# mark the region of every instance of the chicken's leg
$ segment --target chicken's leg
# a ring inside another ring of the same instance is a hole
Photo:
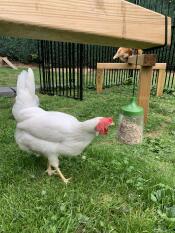
[[[46,172],[49,176],[53,176],[51,175],[56,174],[56,170],[53,170],[49,162],[48,163],[48,167],[46,171]]]
[[[67,184],[71,178],[66,179],[62,173],[59,167],[55,169],[57,170],[56,171],[58,175],[59,175],[63,182]]]
[[[57,157],[58,156],[52,155],[53,156],[49,155],[51,156],[48,158],[48,167],[47,171],[49,175],[52,174],[50,175],[54,174],[58,175],[62,180],[63,182],[67,184],[71,178],[66,179],[62,173],[59,167],[59,161]],[[54,170],[52,169],[53,167],[54,169]]]

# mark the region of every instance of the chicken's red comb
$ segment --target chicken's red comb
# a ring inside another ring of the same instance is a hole
[[[102,118],[102,120],[104,123],[109,124],[109,125],[113,123],[113,118],[111,117],[104,117],[106,118]]]

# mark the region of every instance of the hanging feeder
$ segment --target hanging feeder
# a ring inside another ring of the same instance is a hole
[[[135,97],[132,97],[131,101],[128,106],[124,106],[121,108],[121,112],[119,116],[119,123],[118,134],[118,138],[121,143],[128,144],[138,144],[142,143],[143,136],[144,118],[144,112],[143,108],[137,105]]]

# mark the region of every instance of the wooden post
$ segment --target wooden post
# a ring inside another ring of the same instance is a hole
[[[152,54],[145,54],[141,55],[138,55],[140,56],[135,55],[128,58],[128,63],[132,64],[136,64],[136,63],[141,66],[139,82],[138,99],[138,104],[143,107],[144,111],[144,122],[146,123],[148,118],[149,106],[149,102],[151,89],[151,85],[153,68],[156,62],[156,55]]]
[[[160,69],[159,72],[158,80],[157,87],[157,91],[156,95],[159,97],[163,95],[164,86],[166,77],[166,70],[164,69]]]
[[[144,121],[146,124],[148,117],[149,107],[149,103],[151,87],[152,75],[152,70],[153,72],[152,66],[147,66],[147,67],[142,66],[140,72],[139,84],[138,99],[138,104],[143,107],[144,111]]]
[[[104,69],[97,69],[96,78],[96,90],[98,94],[102,93],[103,89],[103,79]]]

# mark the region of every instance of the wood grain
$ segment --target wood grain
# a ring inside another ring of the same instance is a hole
[[[153,71],[151,66],[146,67],[142,66],[144,67],[141,67],[139,81],[138,98],[138,104],[143,107],[144,111],[144,122],[146,123],[148,118],[149,108],[149,103],[151,88],[152,75],[152,71]]]
[[[42,1],[36,0],[1,0],[0,5],[0,34],[21,37],[50,40],[55,40],[86,43],[107,45],[129,47],[146,48],[165,44],[165,17],[162,15],[133,4],[123,0],[71,0],[67,1],[63,0],[46,0]],[[170,45],[171,35],[171,19],[168,18],[168,42]]]
[[[137,64],[141,66],[154,66],[156,63],[156,55],[154,54],[144,54],[140,55],[133,55],[128,58],[128,64],[132,64],[136,65]]]
[[[13,63],[9,61],[7,57],[0,57],[0,61],[2,58],[3,63],[4,63],[13,69],[17,70],[17,67],[16,66],[12,64]],[[3,64],[2,63],[2,65],[3,65]]]
[[[139,69],[142,67],[139,65],[137,65],[137,68],[135,65],[131,65],[126,63],[97,63],[97,69],[109,69],[107,70],[116,69]],[[166,63],[156,63],[154,67],[153,65],[153,70],[166,69]]]
[[[157,90],[156,95],[159,97],[163,95],[163,93],[166,77],[166,69],[161,69],[160,68],[158,77]]]
[[[98,94],[102,93],[103,89],[103,84],[104,70],[102,69],[97,69],[96,78],[96,88],[97,94]]]

